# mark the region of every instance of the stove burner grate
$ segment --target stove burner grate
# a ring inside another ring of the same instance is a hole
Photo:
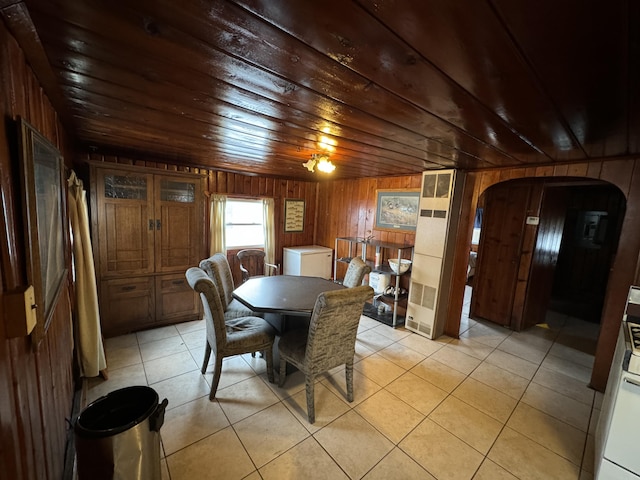
[[[633,355],[640,355],[640,324],[637,323],[627,322],[628,329],[633,349]]]

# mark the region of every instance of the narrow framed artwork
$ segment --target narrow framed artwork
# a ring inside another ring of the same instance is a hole
[[[18,127],[23,198],[23,211],[25,227],[25,252],[27,263],[27,282],[34,287],[37,323],[32,335],[36,346],[44,335],[49,325],[67,273],[67,231],[64,227],[66,223],[66,198],[64,184],[64,168],[62,154],[24,119],[18,118]]]
[[[284,216],[284,233],[304,232],[305,199],[285,199]]]
[[[420,189],[412,190],[377,190],[376,212],[375,219],[375,228],[379,230],[416,232],[419,209]]]

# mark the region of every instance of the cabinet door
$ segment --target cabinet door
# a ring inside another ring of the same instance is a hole
[[[109,336],[135,331],[153,324],[155,320],[155,301],[153,277],[139,277],[135,278],[121,278],[102,281],[101,290],[101,322],[104,335]]]
[[[156,219],[156,243],[155,247],[156,273],[169,272],[174,272],[181,269],[186,269],[199,263],[203,250],[203,224],[201,183],[200,179],[188,179],[178,176],[163,176],[157,175],[155,179],[156,195],[155,209]]]
[[[108,277],[136,275],[154,272],[154,245],[155,223],[153,219],[153,175],[118,170],[98,169],[96,194],[99,231],[98,242],[101,277]]]
[[[165,323],[189,320],[197,320],[201,318],[202,303],[198,294],[189,286],[183,273],[175,274],[156,276],[156,321]]]

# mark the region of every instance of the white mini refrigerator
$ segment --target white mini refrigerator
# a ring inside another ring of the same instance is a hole
[[[423,173],[422,190],[420,194],[419,214],[417,224],[411,278],[405,323],[406,328],[432,339],[442,335],[446,321],[455,239],[457,229],[461,192],[464,180],[464,175],[454,170],[439,170]]]
[[[283,275],[311,276],[320,277],[328,280],[331,279],[332,270],[333,252],[331,248],[314,245],[309,246],[287,247],[283,249]]]

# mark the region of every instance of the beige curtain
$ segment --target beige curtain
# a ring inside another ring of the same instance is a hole
[[[274,200],[271,198],[265,198],[263,201],[263,215],[264,241],[265,261],[268,263],[275,263],[275,227],[274,222],[275,214]]]
[[[106,362],[103,348],[93,254],[89,230],[88,211],[86,199],[86,192],[83,188],[83,184],[72,170],[68,183],[68,199],[71,230],[73,237],[73,259],[75,278],[75,296],[76,326],[75,330],[78,358],[82,376],[89,377],[99,376],[100,371],[106,369]]]
[[[226,252],[225,229],[225,217],[226,201],[227,197],[224,195],[217,195],[215,194],[211,196],[210,207],[210,255],[220,252],[224,253]]]

